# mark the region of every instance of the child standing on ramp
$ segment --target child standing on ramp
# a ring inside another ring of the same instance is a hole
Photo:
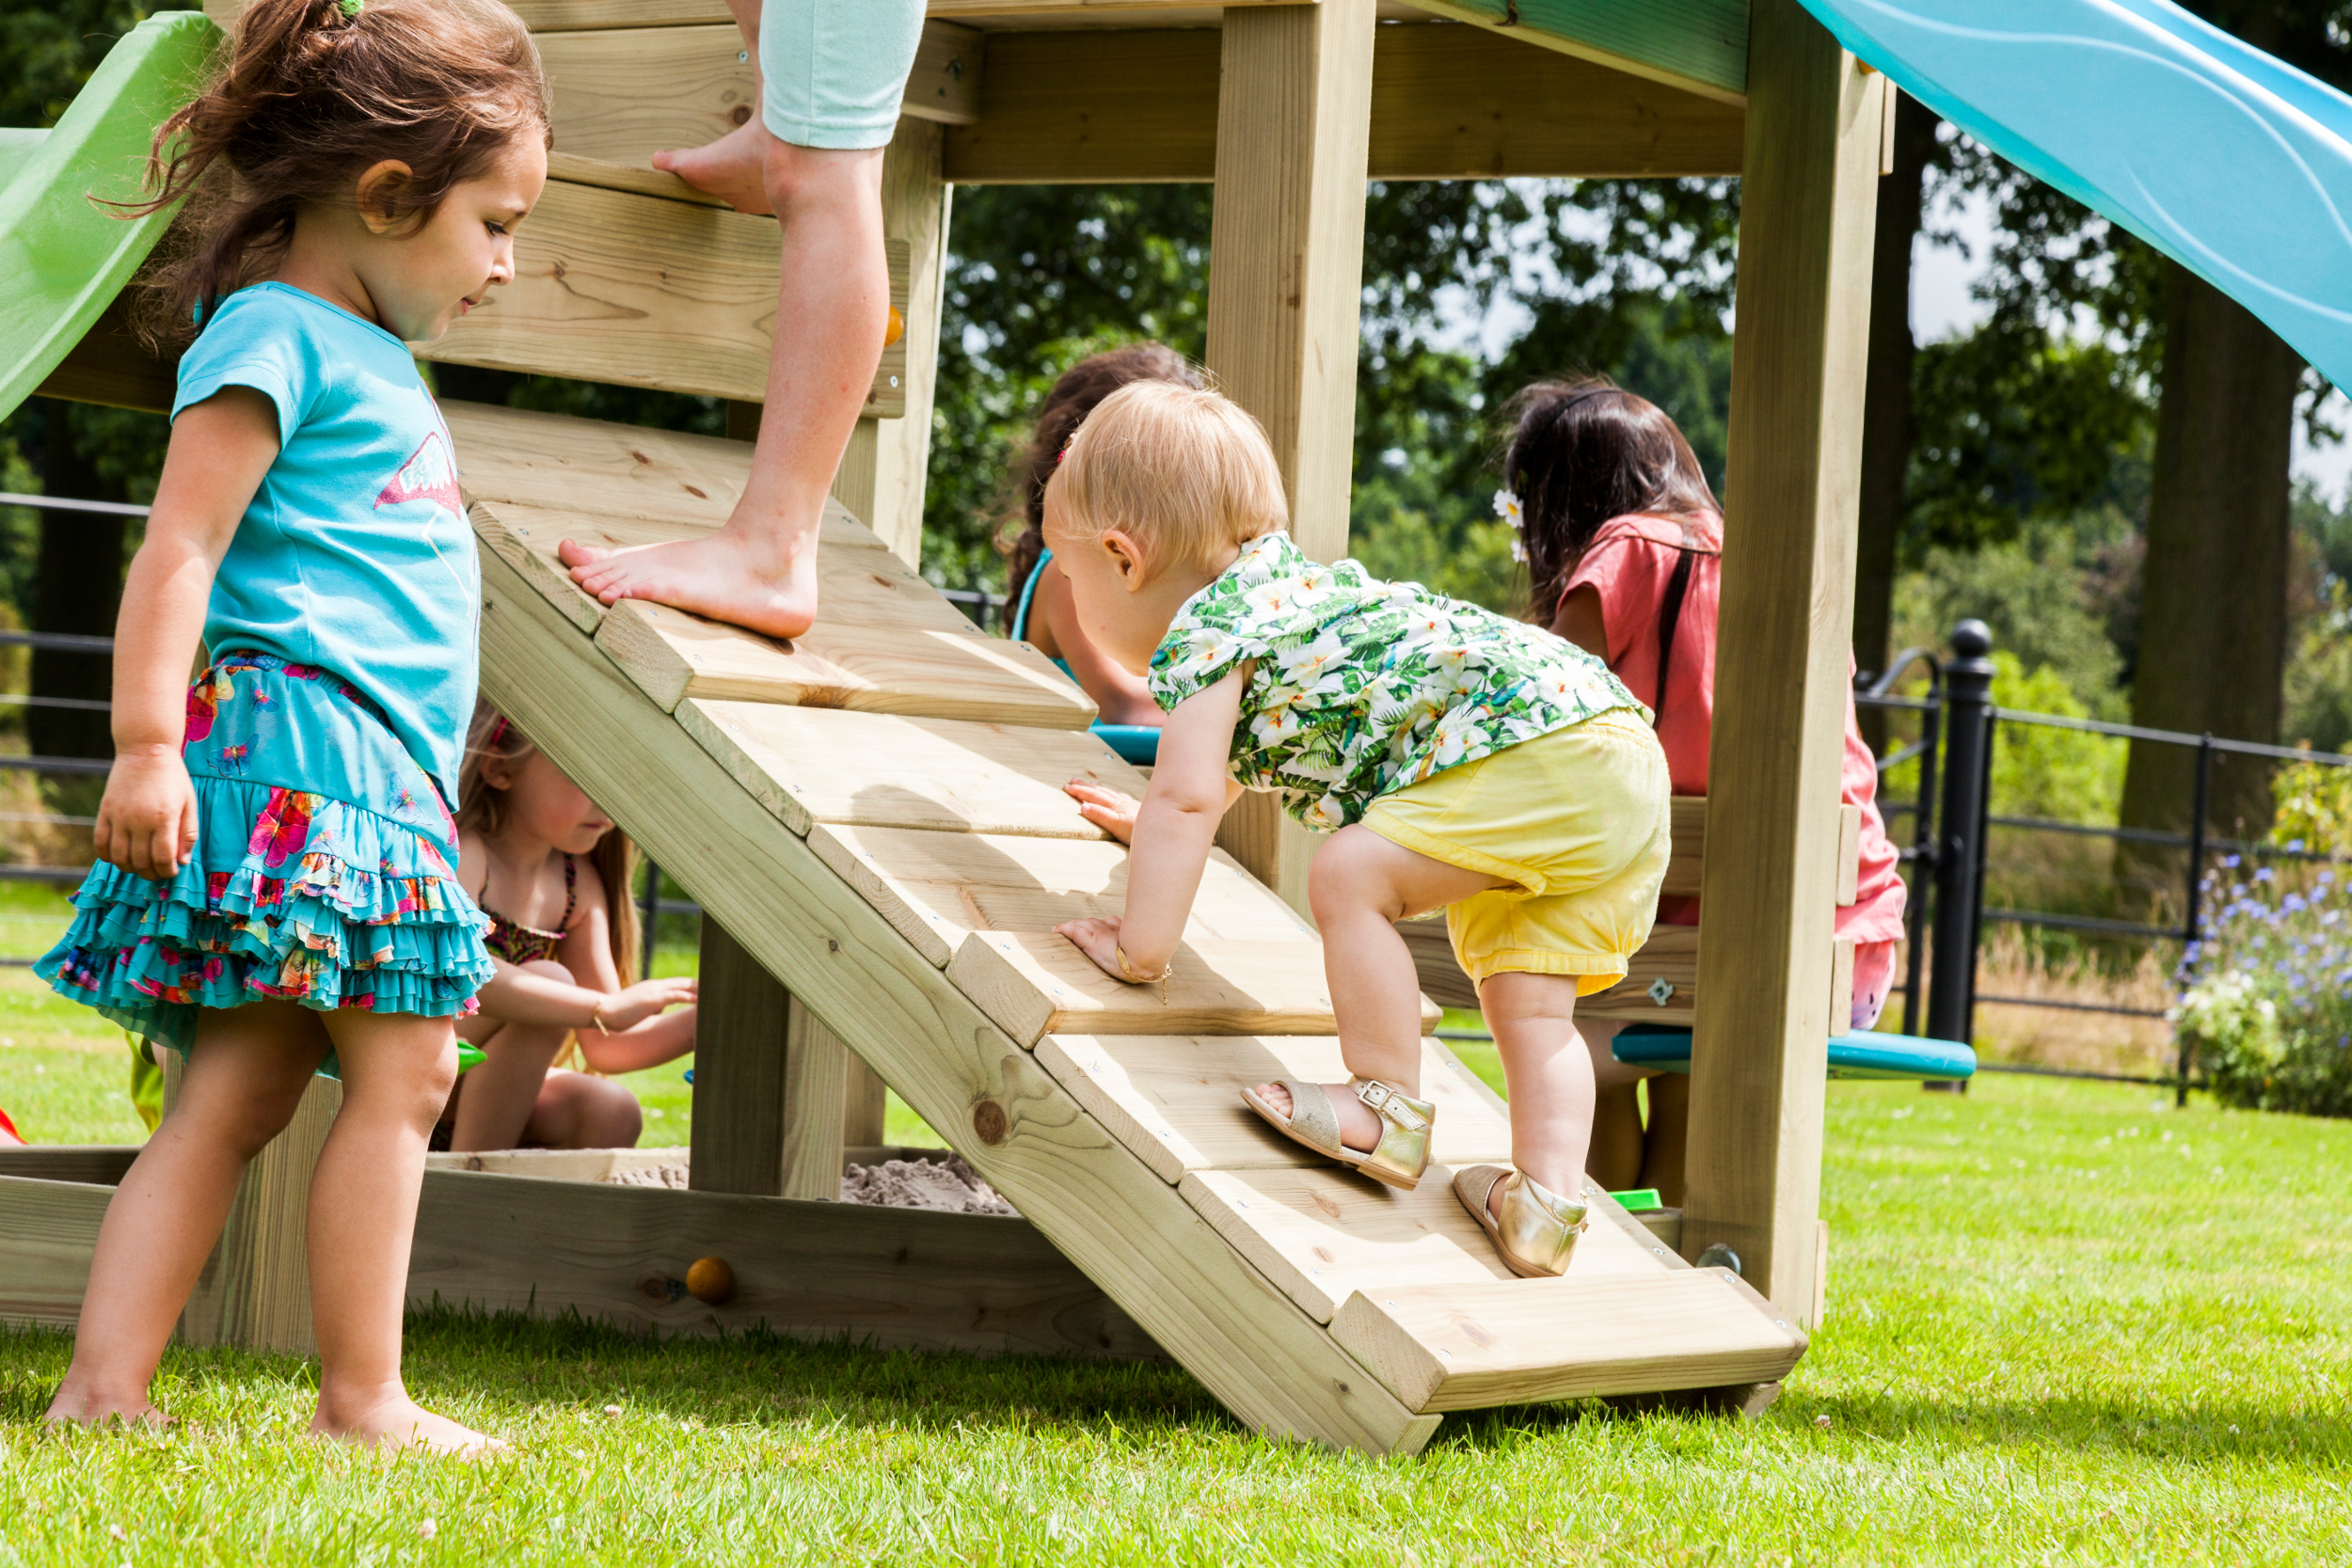
[[[548,145],[547,88],[527,30],[496,0],[257,0],[241,17],[225,71],[157,134],[156,208],[194,191],[199,233],[160,292],[160,319],[197,337],[179,366],[173,430],[150,522],[125,587],[115,652],[114,763],[93,832],[97,856],[66,936],[36,967],[58,990],[187,1058],[176,1101],[118,1188],[98,1238],[71,1367],[48,1411],[53,1422],[163,1421],[147,1392],[168,1338],[219,1234],[246,1162],[290,1120],[313,1072],[341,1076],[343,1100],[312,1179],[307,1246],[321,1379],[312,1432],[364,1442],[479,1453],[489,1440],[413,1402],[400,1377],[402,1312],[427,1136],[455,1074],[454,1023],[490,972],[480,914],[456,879],[453,819],[462,740],[475,701],[478,576],[448,434],[405,344],[431,340],[513,272],[512,235],[541,193]],[[212,661],[182,694],[199,640]]]
[[[1058,929],[1115,978],[1144,985],[1163,978],[1183,933],[1218,821],[1244,786],[1278,792],[1296,820],[1331,834],[1313,863],[1309,893],[1324,946],[1348,1084],[1271,1083],[1242,1091],[1251,1109],[1295,1141],[1390,1185],[1411,1189],[1425,1170],[1435,1106],[1419,1097],[1422,1047],[1416,971],[1393,921],[1442,906],[1462,967],[1477,981],[1509,1083],[1514,1167],[1474,1166],[1456,1173],[1454,1191],[1520,1275],[1563,1274],[1585,1218],[1583,1169],[1595,1098],[1592,1066],[1574,1022],[1575,1000],[1616,983],[1647,936],[1670,851],[1667,766],[1642,706],[1598,659],[1540,630],[1408,584],[1374,580],[1353,561],[1319,566],[1290,541],[1279,469],[1258,424],[1224,397],[1164,383],[1137,383],[1112,395],[1079,429],[1047,491],[1044,529],[1089,638],[1148,681],[1169,717],[1144,801],[1073,781],[1085,816],[1134,847],[1123,917],[1069,922]]]

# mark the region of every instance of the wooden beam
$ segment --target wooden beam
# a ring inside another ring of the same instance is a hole
[[[14,1174],[0,1174],[0,1323],[72,1328],[77,1324],[99,1229],[113,1194],[113,1187],[74,1180],[52,1180]]]
[[[290,1124],[247,1165],[220,1239],[203,1270],[180,1320],[180,1339],[191,1345],[219,1345],[300,1355],[315,1354],[307,1256],[307,1221],[310,1183],[318,1157],[342,1101],[340,1082],[312,1078]]]
[[[1379,1453],[1418,1451],[1438,1423],[1409,1411],[1270,1283],[1241,1260],[1149,1167],[1092,1121],[1059,1085],[768,812],[656,708],[502,558],[484,551],[484,689],[663,864],[680,872],[697,901],[730,929],[757,939],[757,952],[824,1021],[866,1053],[931,1126],[950,1130],[979,1172],[1217,1396],[1256,1429]]]
[[[1329,562],[1346,553],[1359,316],[1367,147],[1375,12],[1375,0],[1325,0],[1322,4],[1232,12],[1223,27],[1206,356],[1225,391],[1264,425],[1290,496],[1292,535],[1308,557]],[[1279,813],[1272,795],[1251,793],[1229,813],[1218,842],[1303,912],[1311,840]]]
[[[1737,175],[1743,152],[1740,108],[1549,50],[1529,48],[1503,33],[1450,24],[1381,25],[1375,31],[1367,171],[1377,179]],[[990,70],[978,120],[946,132],[946,176],[965,183],[1206,181],[1215,176],[1216,99],[1221,50],[1217,33],[1203,28],[1128,32],[1065,31],[995,34],[989,39]]]
[[[796,1000],[789,1005],[786,1038],[779,1196],[787,1198],[832,1202],[838,1201],[849,1117],[852,1064],[860,1065],[843,1041]]]
[[[35,391],[37,395],[148,412],[167,413],[174,396],[180,347],[158,354],[140,341],[130,322],[130,294],[119,294]]]
[[[408,1282],[408,1300],[558,1316],[568,1309],[637,1332],[711,1334],[754,1328],[929,1350],[1157,1358],[1160,1349],[1025,1219],[438,1171],[426,1174]],[[683,1289],[688,1266],[707,1255],[725,1258],[735,1274],[735,1293],[723,1304],[703,1304]]]
[[[143,1146],[81,1146],[28,1145],[0,1148],[0,1176],[116,1186]]]
[[[706,916],[701,923],[689,1185],[694,1191],[784,1196],[785,1130],[790,1001],[785,988],[714,919]]]
[[[1699,990],[1737,1004],[1701,1007],[1695,1023],[1684,1247],[1690,1254],[1720,1241],[1739,1252],[1747,1280],[1792,1318],[1811,1312],[1830,993],[1820,969],[1832,948],[1867,318],[1883,76],[1865,73],[1795,0],[1756,0],[1752,48],[1726,492],[1729,501],[1720,619],[1722,645],[1740,652],[1718,668]]]
[[[724,0],[513,0],[512,8],[536,34],[599,28],[646,28],[724,23],[733,20]],[[1045,25],[1090,23],[1106,27],[1127,25],[1136,13],[1182,12],[1215,14],[1219,5],[1203,6],[1202,0],[927,0],[927,16],[963,23],[1024,24],[1025,18]],[[204,10],[224,25],[242,8],[246,0],[205,0]],[[1294,5],[1314,0],[1220,0],[1221,6]]]
[[[1747,88],[1750,0],[1412,0],[1417,8],[1498,31],[1514,40],[1583,58],[1614,70],[1736,104]]]

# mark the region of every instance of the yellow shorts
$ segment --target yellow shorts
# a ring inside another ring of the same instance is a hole
[[[1458,961],[1474,982],[1502,971],[1575,975],[1580,997],[1606,990],[1627,974],[1629,958],[1647,940],[1671,852],[1670,787],[1666,759],[1651,728],[1632,710],[1614,710],[1449,769],[1375,801],[1362,824],[1392,843],[1453,865],[1509,879],[1517,886],[1482,892],[1447,908],[1448,929]]]

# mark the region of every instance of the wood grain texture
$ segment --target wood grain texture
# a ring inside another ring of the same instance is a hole
[[[1310,1083],[1344,1083],[1349,1076],[1336,1038],[1310,1037],[1136,1037],[1054,1035],[1037,1042],[1036,1057],[1091,1115],[1170,1184],[1195,1169],[1247,1170],[1287,1167],[1331,1168],[1328,1160],[1274,1131],[1239,1100],[1242,1087],[1284,1078]],[[1424,1041],[1420,1096],[1437,1104],[1431,1145],[1433,1162],[1452,1166],[1510,1160],[1508,1113],[1498,1098],[1435,1039]]]
[[[548,179],[573,184],[654,197],[708,207],[726,208],[724,198],[701,191],[673,173],[560,151],[548,152]]]
[[[781,243],[775,220],[672,199],[551,180],[529,219],[516,233],[515,278],[418,353],[426,359],[762,403],[774,323]],[[903,413],[903,361],[895,367],[901,385],[890,386],[895,350],[886,352],[866,396],[866,412],[886,418]],[[892,269],[892,303],[904,310],[907,253],[900,247]]]
[[[1346,554],[1361,288],[1364,191],[1375,15],[1375,0],[1323,0],[1323,4],[1231,12],[1223,26],[1207,324],[1207,359],[1224,392],[1259,419],[1272,446],[1290,499],[1290,532],[1308,557],[1329,562]],[[1223,844],[1257,877],[1304,911],[1311,845],[1308,832],[1280,816],[1272,797],[1252,792],[1229,812]]]
[[[555,1181],[601,1182],[612,1177],[670,1166],[686,1166],[691,1159],[689,1146],[569,1149],[532,1148],[467,1151],[433,1151],[426,1155],[426,1169],[532,1177]]]
[[[813,823],[1103,840],[1104,832],[1085,819],[1062,785],[1076,777],[1141,797],[1145,782],[1099,737],[1089,732],[784,706],[759,703],[689,700],[676,708],[677,723],[751,795],[795,832],[805,834]]]
[[[749,478],[753,451],[746,442],[448,400],[439,405],[454,442],[461,491],[469,504],[505,501],[606,517],[657,519],[717,528],[728,518]],[[851,515],[828,508],[823,526],[829,529]]]
[[[1256,1429],[1379,1453],[1418,1451],[1437,1423],[1408,1411],[1231,1248],[1144,1164],[1092,1120],[1044,1070],[899,937],[699,747],[678,744],[676,728],[499,557],[485,551],[484,689],[720,922],[751,942],[755,955],[882,1074],[927,1123],[947,1134],[977,1169],[1145,1329]]]
[[[76,1179],[50,1180],[16,1174],[0,1174],[0,1323],[72,1328],[77,1323],[100,1227],[114,1188]]]
[[[801,1200],[838,1201],[842,1177],[853,1056],[835,1035],[797,1001],[790,1006],[786,1043],[779,1196]]]
[[[308,1356],[317,1353],[310,1308],[307,1251],[309,1195],[317,1159],[342,1101],[340,1082],[312,1078],[289,1125],[256,1156],[245,1172],[219,1241],[208,1259],[180,1319],[179,1339],[191,1345],[216,1345]]]
[[[731,13],[722,0],[516,0],[512,8],[536,34],[585,28],[628,27],[641,28],[729,22]],[[1135,13],[1203,10],[1199,0],[929,0],[926,9],[929,18],[1017,26],[1095,21],[1105,26],[1130,25]],[[206,0],[205,10],[216,20],[234,17],[244,0]],[[1227,5],[1295,5],[1303,0],[1227,0]]]
[[[0,1148],[0,1176],[116,1186],[143,1146],[93,1146],[27,1145]]]
[[[1580,1279],[1575,1266],[1559,1281],[1507,1280],[1483,1286],[1406,1285],[1352,1295],[1332,1320],[1332,1335],[1362,1356],[1406,1402],[1424,1411],[1465,1409],[1498,1403],[1769,1382],[1785,1375],[1807,1348],[1804,1333],[1730,1271],[1714,1269],[1626,1274]]]
[[[1842,803],[1839,809],[1835,897],[1838,907],[1851,907],[1858,900],[1859,868],[1862,815],[1860,806]]]
[[[168,413],[176,390],[179,347],[158,354],[140,341],[132,324],[127,295],[118,295],[36,389],[36,395],[148,412]]]
[[[1025,1220],[627,1186],[594,1185],[436,1170],[426,1175],[408,1283],[409,1300],[554,1316],[570,1309],[629,1331],[707,1335],[766,1326],[776,1332],[935,1350],[1141,1357],[1163,1353]],[[737,1284],[731,1301],[710,1307],[684,1292],[684,1275],[694,1259],[716,1255],[730,1262]]]
[[[696,1191],[783,1197],[790,999],[782,985],[715,919],[701,920],[691,1117],[690,1188]],[[840,1110],[833,1110],[836,1132]]]
[[[1418,9],[1483,26],[1504,29],[1513,40],[1572,55],[1608,68],[1736,105],[1746,88],[1749,47],[1749,0],[1413,0]]]
[[[1699,975],[1700,927],[1654,926],[1648,942],[1630,959],[1628,976],[1610,990],[1579,999],[1576,1010],[1581,1017],[1690,1026],[1696,1015]],[[1412,954],[1423,994],[1444,1006],[1476,1008],[1476,990],[1456,960],[1442,918],[1398,921],[1396,927]],[[1661,981],[1669,989],[1661,1001],[1650,989]]]
[[[1864,387],[1883,75],[1866,75],[1795,0],[1755,0],[1730,424],[1729,513],[1719,617],[1723,644],[1743,652],[1719,669],[1712,736],[1701,990],[1739,1000],[1737,1008],[1700,1008],[1694,1032],[1684,1247],[1728,1243],[1746,1262],[1745,1276],[1793,1319],[1811,1308],[1830,998],[1819,967],[1833,937]]]
[[[1127,850],[1116,842],[818,825],[808,831],[812,849],[930,960],[944,966],[973,930],[1046,934],[1067,920],[1120,915],[1126,897]],[[1187,940],[1246,942],[1286,952],[1289,960],[1319,973],[1324,958],[1313,929],[1228,856],[1212,852],[1184,933]]]

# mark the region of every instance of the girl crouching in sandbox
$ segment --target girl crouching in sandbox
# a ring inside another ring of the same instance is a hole
[[[630,843],[584,794],[499,712],[485,703],[477,708],[469,735],[458,817],[461,881],[490,921],[484,940],[498,968],[478,995],[480,1012],[460,1023],[459,1037],[481,1047],[485,1058],[459,1079],[437,1132],[435,1145],[466,1151],[532,1147],[572,1148],[633,1147],[641,1126],[641,1108],[628,1089],[599,1075],[656,1067],[693,1049],[695,981],[687,977],[627,983],[636,957],[636,915],[628,896],[633,852]],[[574,1038],[590,1073],[554,1065]]]
[[[1156,769],[1143,802],[1077,781],[1068,786],[1089,818],[1133,847],[1123,917],[1073,921],[1057,928],[1108,974],[1135,985],[1161,980],[1180,942],[1219,819],[1244,786],[1277,791],[1295,819],[1332,835],[1316,855],[1310,882],[1349,1084],[1270,1083],[1242,1089],[1249,1107],[1294,1140],[1393,1187],[1412,1188],[1426,1167],[1434,1106],[1419,1096],[1422,1055],[1418,979],[1394,921],[1442,906],[1461,965],[1477,981],[1510,1087],[1514,1169],[1485,1164],[1457,1172],[1454,1189],[1517,1274],[1563,1274],[1584,1222],[1583,1166],[1594,1105],[1593,1067],[1574,1023],[1575,1000],[1619,981],[1648,933],[1670,847],[1667,768],[1645,710],[1597,658],[1545,632],[1407,584],[1374,580],[1350,560],[1327,567],[1306,560],[1287,535],[1282,479],[1260,426],[1221,395],[1142,382],[1107,398],[1076,433],[1046,494],[1045,532],[1090,639],[1136,672],[1168,713]]]

